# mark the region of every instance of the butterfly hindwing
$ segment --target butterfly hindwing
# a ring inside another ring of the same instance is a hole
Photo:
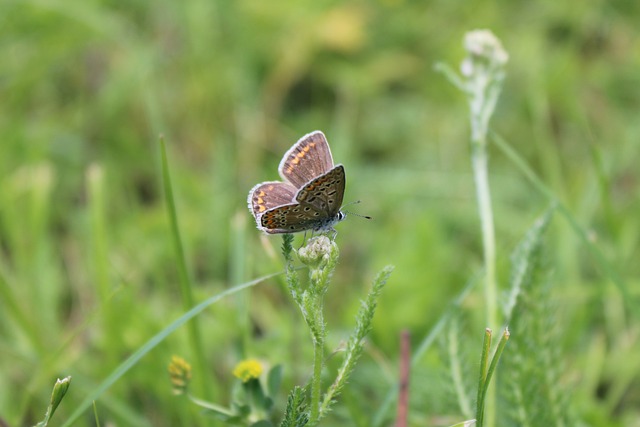
[[[290,205],[279,206],[266,212],[259,217],[259,226],[266,232],[270,234],[289,233],[320,228],[326,223],[328,223],[329,218],[324,213],[313,210],[313,208],[299,204],[288,204]]]
[[[294,202],[297,189],[288,183],[278,182],[264,182],[257,185],[249,192],[248,202],[249,208],[255,217],[275,207],[288,204]]]

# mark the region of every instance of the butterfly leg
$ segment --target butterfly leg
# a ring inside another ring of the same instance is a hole
[[[332,228],[329,229],[329,232],[332,233],[331,241],[335,241],[336,236],[337,238],[338,231],[332,227]]]
[[[301,244],[299,248],[297,249],[301,249],[304,245],[305,247],[305,245],[307,241],[307,230],[305,230],[303,235],[303,239]]]

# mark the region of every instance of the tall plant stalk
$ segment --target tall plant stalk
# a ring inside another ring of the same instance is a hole
[[[447,67],[441,66],[440,69],[448,76],[451,81],[467,95],[470,110],[471,144],[471,159],[481,226],[485,275],[484,289],[486,312],[486,324],[488,328],[499,328],[500,314],[498,307],[498,287],[496,275],[496,260],[495,233],[488,170],[487,136],[489,127],[489,121],[494,111],[505,75],[504,68],[508,60],[508,56],[501,43],[489,30],[476,30],[466,34],[464,43],[467,54],[461,65],[461,77]],[[495,426],[495,409],[496,401],[495,390],[492,386],[488,391],[486,402],[488,408],[485,426]]]
[[[312,377],[305,389],[309,389],[308,414],[304,419],[306,427],[315,427],[328,414],[349,378],[362,352],[364,338],[369,333],[378,298],[392,271],[392,266],[385,267],[376,277],[356,316],[356,324],[348,340],[342,363],[333,382],[323,394],[322,375],[325,360],[324,349],[327,332],[324,317],[324,296],[327,291],[339,257],[338,245],[324,236],[314,237],[306,245],[297,251],[298,258],[309,270],[308,287],[301,284],[293,263],[292,235],[283,235],[283,253],[286,263],[286,279],[288,289],[294,301],[298,306],[312,338],[314,354]],[[282,426],[289,426],[297,410],[295,402],[300,402],[299,395],[290,395],[290,400]]]
[[[490,119],[494,111],[505,75],[504,68],[508,58],[498,39],[489,31],[480,30],[467,33],[465,40],[465,45],[468,55],[464,60],[461,67],[470,109],[471,145],[471,159],[482,234],[484,261],[486,275],[485,282],[486,317],[487,327],[494,328],[498,327],[499,315],[497,297],[495,234],[488,171],[487,137]]]
[[[497,303],[498,296],[495,264],[496,262],[495,235],[493,214],[488,175],[488,159],[485,142],[484,140],[472,140],[472,164],[474,179],[476,187],[476,194],[482,233],[484,265],[485,269],[485,285],[486,321],[487,325],[497,326],[499,321],[499,315]]]

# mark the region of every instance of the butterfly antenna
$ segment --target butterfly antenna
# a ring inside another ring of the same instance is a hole
[[[347,214],[352,215],[363,218],[368,220],[372,220],[373,219],[371,216],[363,215],[356,213],[348,211],[342,210],[343,212]],[[357,201],[353,201],[346,204],[343,206],[348,206],[350,205],[362,203],[361,202],[360,200],[355,200]]]

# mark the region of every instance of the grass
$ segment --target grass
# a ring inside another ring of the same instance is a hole
[[[0,299],[0,417],[10,425],[33,425],[44,416],[56,378],[72,377],[70,387],[50,422],[62,424],[81,409],[78,426],[112,422],[121,425],[217,425],[186,401],[172,395],[167,366],[175,353],[194,364],[193,383],[201,398],[227,406],[236,383],[231,373],[237,361],[253,356],[270,365],[283,365],[283,384],[274,406],[283,415],[289,389],[306,384],[312,373],[313,345],[286,288],[278,238],[264,238],[255,229],[245,205],[247,192],[256,182],[276,178],[279,158],[299,136],[318,128],[327,134],[335,160],[346,165],[348,184],[345,201],[362,200],[357,210],[375,218],[372,222],[351,217],[337,227],[341,257],[325,300],[327,355],[347,339],[368,285],[383,265],[394,264],[395,270],[383,292],[363,354],[333,410],[320,425],[389,425],[394,417],[400,330],[410,329],[414,348],[408,425],[451,425],[465,420],[465,408],[474,408],[486,315],[483,282],[483,247],[470,158],[466,98],[433,69],[437,61],[457,66],[465,55],[461,40],[469,29],[490,28],[501,40],[510,57],[488,140],[489,171],[495,232],[498,305],[502,306],[513,287],[512,253],[550,203],[558,207],[541,239],[540,259],[512,319],[511,337],[494,374],[498,425],[549,425],[537,414],[559,405],[572,421],[597,426],[635,425],[638,418],[638,228],[638,72],[636,23],[640,10],[634,4],[598,2],[585,6],[559,2],[531,5],[397,2],[325,4],[196,1],[158,4],[33,0],[0,4],[0,42],[5,53],[0,65]],[[158,135],[164,134],[182,255],[176,255],[176,232],[167,214]],[[548,384],[552,392],[524,404],[520,396]],[[339,353],[326,359],[326,372],[336,372],[343,360]],[[189,328],[193,304],[200,308],[195,331]],[[241,292],[241,287],[269,274],[276,275]],[[184,277],[188,278],[192,303],[185,303]],[[96,396],[96,415],[87,407]],[[461,367],[454,379],[451,366]]]

